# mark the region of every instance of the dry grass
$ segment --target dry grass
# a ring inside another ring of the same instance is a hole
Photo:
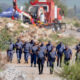
[[[3,57],[0,52],[0,71],[3,71],[5,69],[5,65],[7,62],[7,57],[5,56]]]

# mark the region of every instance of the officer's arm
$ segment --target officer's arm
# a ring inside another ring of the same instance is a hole
[[[78,46],[76,46],[75,49],[76,51],[78,48]]]
[[[56,53],[58,50],[58,45],[56,48]]]
[[[14,45],[15,45],[15,48],[17,48],[16,42]]]
[[[13,50],[15,50],[15,44],[13,44]]]

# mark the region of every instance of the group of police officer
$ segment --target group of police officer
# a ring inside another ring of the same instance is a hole
[[[23,51],[24,53],[24,57],[25,63],[28,63],[28,57],[31,56],[31,66],[32,68],[34,62],[34,66],[35,68],[37,63],[38,64],[39,74],[42,74],[43,73],[44,63],[46,60],[47,62],[47,66],[51,67],[50,68],[50,74],[52,74],[53,73],[55,60],[57,60],[57,66],[61,67],[62,60],[63,54],[64,52],[64,63],[67,65],[69,65],[69,62],[72,56],[72,51],[66,44],[66,46],[61,42],[58,44],[56,48],[55,49],[55,45],[54,47],[53,45],[49,40],[46,46],[43,42],[36,44],[37,43],[32,40],[29,42],[26,41],[23,45],[23,42],[19,39],[16,40],[18,41],[14,44],[11,40],[9,46],[9,47],[7,51],[8,60],[11,62],[12,62],[14,50],[16,49],[17,60],[19,64],[20,63]],[[79,43],[76,47],[77,52],[76,55],[76,61],[78,59],[78,55],[80,59],[80,56],[77,54],[80,54],[80,45]]]

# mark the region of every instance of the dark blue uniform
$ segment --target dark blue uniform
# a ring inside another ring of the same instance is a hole
[[[47,51],[46,55],[47,53],[46,57],[47,55],[48,61],[47,62],[47,66],[49,66],[50,56],[50,52],[52,51],[53,47],[53,45],[51,43],[46,45]]]
[[[64,49],[64,53],[65,57],[64,56],[64,61],[66,65],[69,65],[69,62],[71,58],[72,54],[72,53],[71,49],[67,48],[69,49]]]
[[[33,47],[35,43],[32,39],[30,42],[30,51],[32,51],[32,47]],[[33,60],[33,56],[32,52],[30,52],[31,56],[31,68],[32,66]]]
[[[51,53],[50,51],[50,74],[52,74],[54,69],[54,64],[56,57],[57,56],[56,51],[52,51]]]
[[[10,43],[9,47],[7,51],[7,55],[10,62],[12,62],[13,54],[15,45],[13,44],[15,43]]]
[[[45,53],[47,49],[45,45],[41,45],[40,48],[40,50],[44,52]]]
[[[30,46],[31,48],[30,43],[26,42],[23,46],[24,50],[24,58],[26,63],[28,63],[28,58],[30,54]]]
[[[23,43],[20,41],[18,42],[16,42],[15,47],[16,47],[16,51],[18,63],[20,63],[21,58],[22,54]]]
[[[79,43],[76,47],[76,60],[80,60],[80,45]]]
[[[44,59],[45,55],[43,51],[39,50],[38,53],[38,64],[39,74],[42,74],[43,72],[44,63]]]
[[[32,47],[32,53],[31,62],[31,66],[33,63],[34,61],[34,67],[36,67],[36,60],[38,48],[39,47],[35,45],[35,46]]]
[[[62,60],[63,52],[65,48],[65,46],[61,43],[59,44],[58,44],[56,48],[57,52],[57,58],[58,56],[57,62],[57,66],[60,66],[61,67]]]

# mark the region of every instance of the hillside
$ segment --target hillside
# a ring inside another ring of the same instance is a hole
[[[30,66],[30,60],[29,58],[29,63],[27,64],[24,63],[24,53],[21,61],[21,64],[17,64],[16,54],[14,54],[14,58],[12,63],[10,63],[6,62],[6,50],[8,46],[9,39],[11,39],[15,42],[18,37],[24,42],[26,41],[30,41],[32,39],[37,42],[45,42],[45,44],[46,44],[48,40],[52,41],[53,45],[56,46],[56,44],[57,44],[62,41],[64,44],[68,44],[71,48],[74,51],[72,52],[75,53],[75,51],[73,49],[75,46],[80,40],[80,32],[76,31],[80,28],[73,25],[77,22],[78,23],[80,22],[76,20],[71,20],[67,18],[64,20],[63,21],[67,23],[66,26],[66,30],[63,29],[62,31],[56,32],[51,29],[43,28],[39,28],[39,27],[34,25],[24,24],[20,21],[15,20],[15,21],[10,19],[4,18],[0,18],[0,49],[3,60],[1,64],[3,63],[5,64],[5,68],[2,70],[0,70],[0,77],[4,79],[2,80],[62,80],[62,78],[58,75],[61,71],[62,69],[58,67],[56,67],[56,62],[55,65],[55,69],[53,75],[50,75],[49,68],[46,67],[46,61],[45,64],[44,74],[42,75],[38,75],[38,71],[37,67],[35,68],[33,67],[32,69]],[[73,61],[74,63],[75,56],[74,58],[75,54],[74,54],[73,55],[73,59],[72,57],[71,63],[71,65]]]

